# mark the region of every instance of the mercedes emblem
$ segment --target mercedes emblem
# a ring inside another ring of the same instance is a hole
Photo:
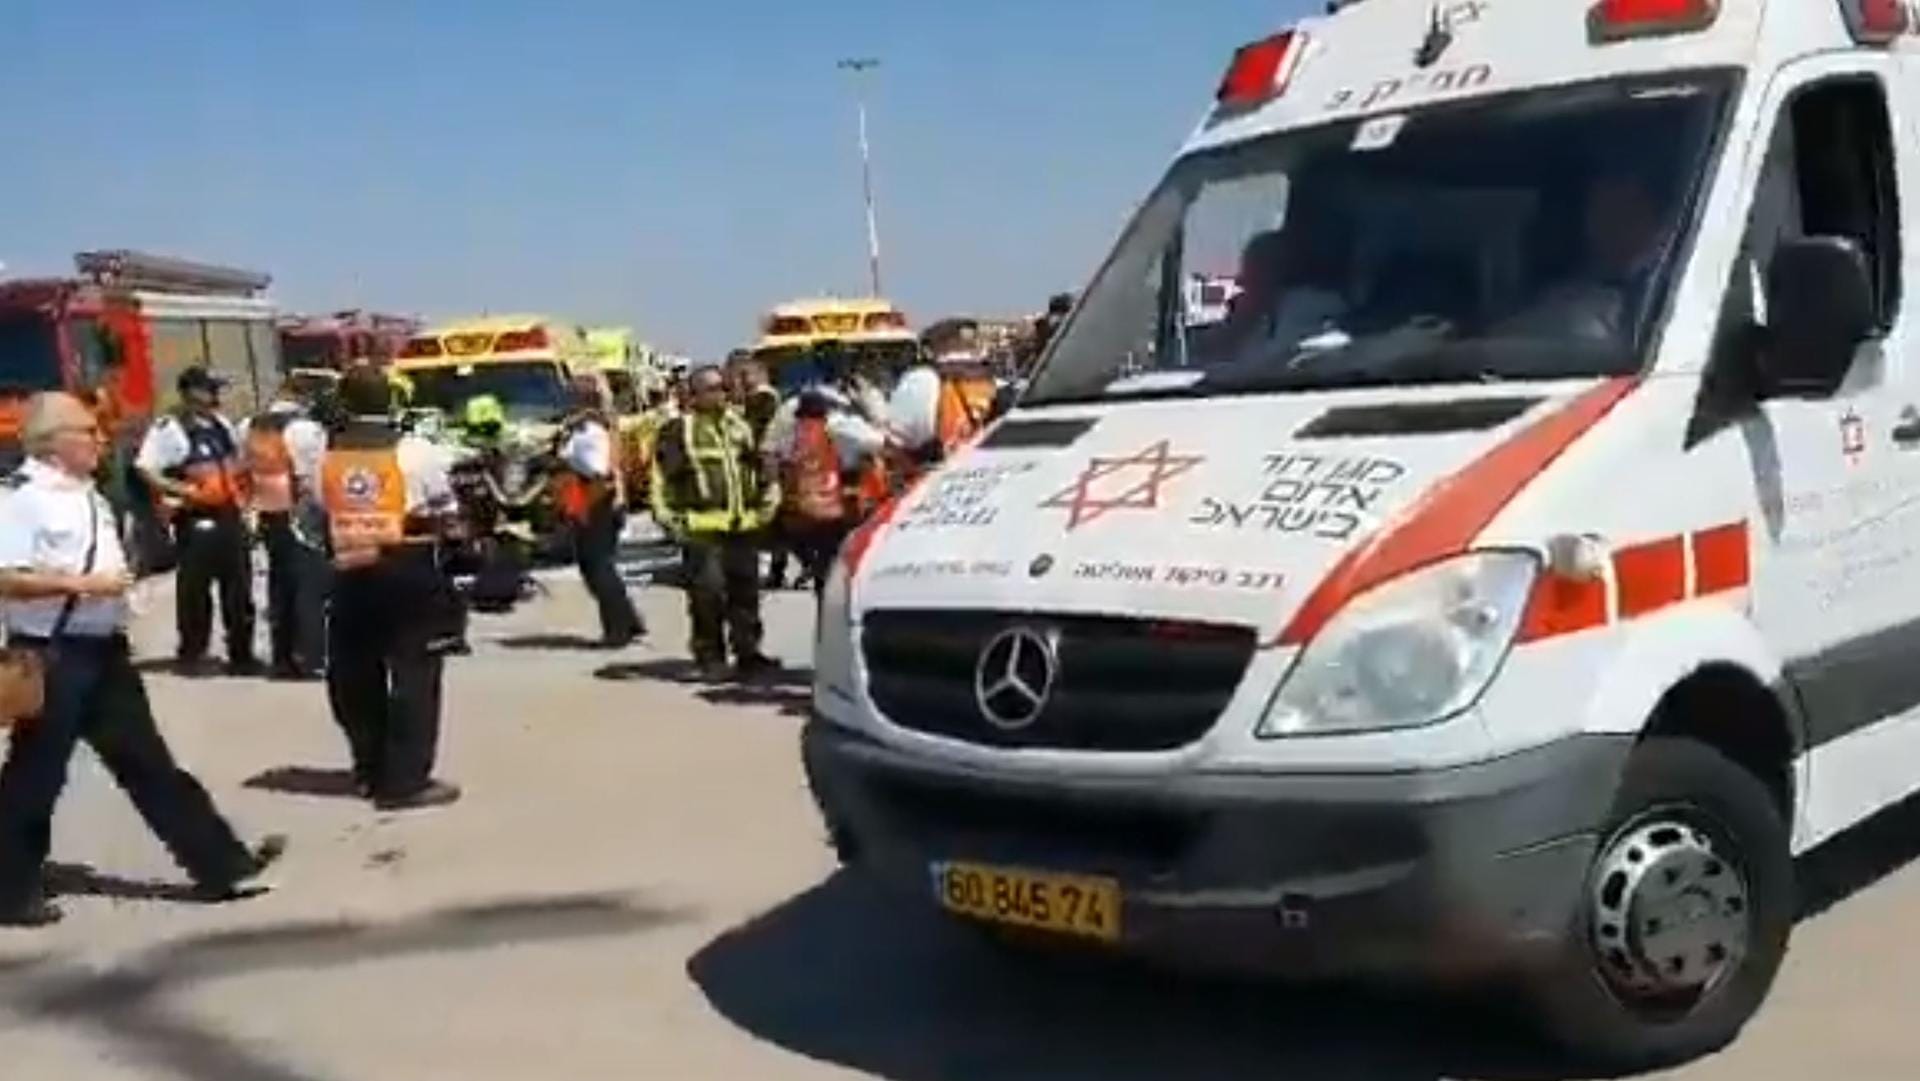
[[[1057,636],[1028,626],[1015,626],[996,635],[981,652],[976,668],[974,683],[977,704],[985,721],[1004,732],[1025,730],[1039,720],[1050,698],[1059,672]]]

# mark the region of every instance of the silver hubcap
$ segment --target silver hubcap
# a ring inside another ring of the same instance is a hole
[[[1749,946],[1751,922],[1749,889],[1745,877],[1698,828],[1673,818],[1659,818],[1621,832],[1600,859],[1591,892],[1593,946],[1603,973],[1615,991],[1630,999],[1663,999],[1678,995],[1701,995],[1711,990],[1724,975],[1737,969]]]

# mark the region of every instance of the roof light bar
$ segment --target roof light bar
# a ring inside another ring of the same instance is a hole
[[[1700,32],[1713,25],[1720,13],[1720,0],[1599,0],[1588,12],[1589,39],[1596,44],[1607,44],[1636,39]]]
[[[1247,108],[1264,103],[1283,94],[1298,64],[1306,44],[1306,36],[1298,30],[1280,33],[1244,46],[1237,51],[1217,91],[1218,105],[1230,108]]]
[[[1881,45],[1888,44],[1914,30],[1914,15],[1906,0],[1840,0],[1845,20],[1856,41],[1865,44]]]

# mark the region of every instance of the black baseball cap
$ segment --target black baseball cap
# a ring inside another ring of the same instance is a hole
[[[228,386],[228,379],[200,365],[193,365],[182,371],[177,380],[177,390],[182,394],[195,390],[203,390],[217,392]]]

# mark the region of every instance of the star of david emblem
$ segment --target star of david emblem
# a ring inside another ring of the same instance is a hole
[[[1170,439],[1161,441],[1133,454],[1121,457],[1094,457],[1073,484],[1040,504],[1042,509],[1064,509],[1068,511],[1067,532],[1119,510],[1156,510],[1164,487],[1171,481],[1194,469],[1205,460],[1198,455],[1177,455],[1171,452]]]
[[[343,488],[346,495],[357,502],[367,501],[376,494],[379,486],[379,479],[372,471],[364,469],[356,469],[347,472],[343,479]]]

